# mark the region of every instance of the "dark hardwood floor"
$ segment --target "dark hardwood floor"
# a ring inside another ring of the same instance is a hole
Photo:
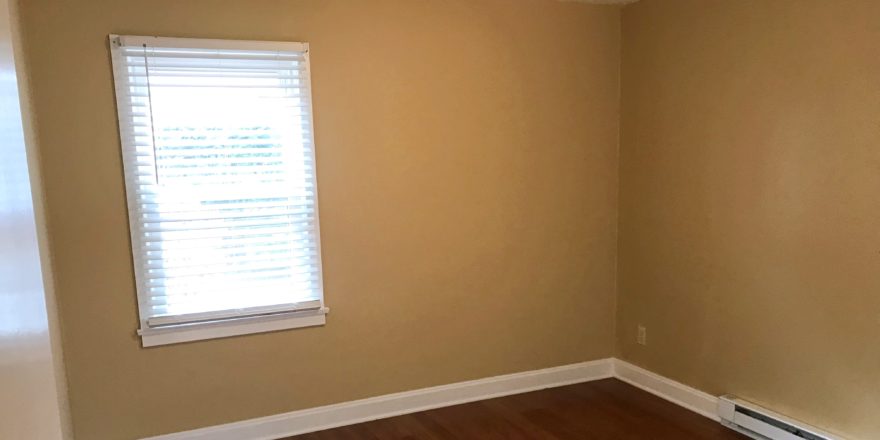
[[[592,382],[538,391],[421,412],[292,437],[287,440],[422,439],[539,439],[616,440],[677,440],[696,439],[741,440],[747,438],[717,423],[615,379]]]

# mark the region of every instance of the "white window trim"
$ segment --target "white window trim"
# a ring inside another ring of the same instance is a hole
[[[325,307],[318,310],[302,312],[293,312],[238,318],[154,328],[140,329],[138,333],[142,339],[143,348],[172,344],[237,336],[307,327],[322,326],[326,323],[325,315],[329,313],[329,309]]]
[[[320,308],[300,311],[296,310],[283,312],[226,319],[155,327],[148,327],[143,319],[137,333],[141,338],[142,347],[146,348],[181,343],[276,331],[325,325],[329,308],[324,307],[323,288],[321,288]],[[109,38],[111,52],[121,45],[143,45],[158,47],[183,47],[209,49],[305,51],[307,76],[311,93],[311,69],[308,43],[244,40],[229,40],[161,37],[151,36],[127,36],[111,34]],[[323,273],[323,264],[318,200],[316,195],[315,202],[315,232],[318,242],[317,251],[318,273]],[[314,135],[314,113],[310,110],[310,119],[312,138]],[[313,146],[311,162],[315,163],[315,151]],[[140,316],[140,300],[138,299],[139,314]]]

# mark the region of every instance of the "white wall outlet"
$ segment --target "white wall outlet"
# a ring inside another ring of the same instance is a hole
[[[638,324],[637,343],[640,345],[646,345],[647,343],[647,334],[646,327],[640,324],[639,326]]]

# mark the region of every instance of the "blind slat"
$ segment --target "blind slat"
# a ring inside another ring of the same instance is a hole
[[[232,281],[226,280],[216,280],[206,285],[211,286],[210,292],[202,287],[206,284],[200,280],[189,285],[185,284],[178,284],[170,288],[181,293],[176,295],[166,295],[167,289],[163,286],[150,287],[148,298],[150,306],[159,306],[169,304],[195,303],[194,299],[200,300],[208,295],[215,296],[220,294],[229,293],[240,296],[240,290],[258,290],[264,288],[273,295],[278,295],[289,298],[289,294],[283,291],[292,288],[311,291],[320,286],[319,277],[314,275],[293,280],[287,273],[281,273],[276,277],[264,276],[257,279],[247,279],[243,278]],[[299,298],[308,298],[308,294]],[[276,289],[280,286],[285,290]]]
[[[321,306],[320,300],[314,299],[310,301],[304,301],[299,303],[283,304],[257,305],[242,309],[195,313],[182,314],[178,315],[168,315],[152,317],[147,321],[150,325],[158,327],[160,326],[213,320],[238,317],[243,315],[248,316],[295,311],[318,310]]]
[[[288,242],[294,238],[293,234],[284,233],[280,234],[267,234],[234,238],[227,238],[222,246],[217,246],[212,240],[193,240],[182,242],[157,242],[145,243],[140,250],[148,259],[155,257],[161,257],[164,259],[173,259],[181,256],[179,251],[198,248],[206,250],[213,249],[217,252],[221,252],[230,249],[236,249],[246,247],[255,247],[260,246],[267,241],[266,237],[270,236],[281,241]],[[314,241],[309,237],[296,237],[296,243],[294,247],[305,249],[309,249],[316,246]]]
[[[243,200],[226,200],[214,201],[208,204],[202,204],[195,206],[183,203],[165,203],[161,204],[151,203],[146,203],[142,208],[145,213],[153,216],[164,215],[172,215],[192,213],[194,215],[202,215],[209,216],[215,213],[226,212],[238,212],[270,208],[275,209],[282,207],[293,210],[304,210],[313,211],[313,203],[308,202],[304,203],[292,203],[292,199],[282,198],[259,198],[261,199]]]
[[[287,62],[305,62],[305,57],[303,53],[281,52],[236,52],[220,50],[216,51],[180,50],[165,50],[149,47],[136,46],[122,49],[120,55],[134,59],[153,58],[159,58],[180,59],[184,62],[195,63],[202,63],[214,60],[251,62],[258,61]]]
[[[265,267],[253,267],[240,271],[227,271],[207,272],[196,275],[184,275],[173,277],[146,277],[146,287],[164,287],[166,296],[173,296],[176,288],[188,286],[196,291],[207,295],[211,294],[211,289],[204,289],[204,286],[219,285],[227,285],[232,282],[264,279],[270,276],[283,276],[289,278],[293,283],[298,277],[305,281],[313,281],[316,271],[293,271],[289,268],[264,266]],[[259,292],[249,292],[255,296],[259,296]],[[187,290],[181,288],[181,294]]]
[[[292,249],[286,244],[281,245],[270,243],[262,247],[262,250],[244,255],[239,255],[241,249],[228,249],[224,252],[215,253],[215,258],[218,259],[240,261],[253,261],[262,256],[275,256],[283,254],[312,257],[314,253],[314,248],[304,252],[303,248]],[[147,260],[142,266],[148,269],[194,267],[205,263],[201,260],[186,258],[175,259],[173,258],[167,258],[163,256],[162,258]],[[248,260],[249,255],[253,255],[252,259]]]
[[[310,274],[314,272],[309,261],[305,261],[291,265],[289,259],[275,258],[245,260],[214,264],[206,264],[199,266],[175,267],[169,267],[161,269],[149,268],[144,269],[149,280],[160,279],[194,277],[203,277],[216,274],[222,276],[239,273],[251,273],[259,271],[284,271],[290,274]]]

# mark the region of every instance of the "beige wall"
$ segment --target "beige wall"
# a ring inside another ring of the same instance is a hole
[[[644,0],[623,10],[622,110],[618,354],[625,359],[711,393],[733,393],[813,423],[864,439],[880,438],[880,249],[880,2],[811,0]],[[635,345],[637,323],[647,326],[648,346]]]
[[[75,433],[82,440],[124,439],[176,431],[415,388],[606,357],[612,354],[617,177],[619,9],[546,0],[216,1],[26,0],[21,5],[43,167]],[[141,350],[136,334],[137,318],[107,34],[111,33],[195,37],[308,41],[311,45],[318,168],[328,322],[327,326]]]
[[[175,431],[414,388],[605,357],[612,353],[614,318],[618,109],[619,9],[546,0],[422,0],[94,1],[28,0],[22,3],[26,53],[32,83],[76,434],[87,439],[123,439]],[[617,355],[712,394],[733,393],[818,425],[859,438],[878,437],[880,402],[880,245],[880,129],[880,3],[875,1],[777,0],[644,0],[623,10],[619,279]],[[323,327],[141,350],[134,334],[137,320],[108,49],[108,33],[304,41],[311,43],[327,302],[333,311]],[[648,346],[635,345],[635,329],[640,322],[648,328]]]

